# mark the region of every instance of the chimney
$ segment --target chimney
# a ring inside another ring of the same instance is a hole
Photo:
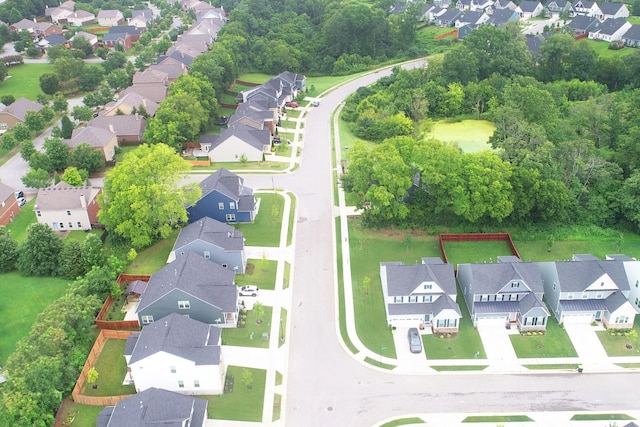
[[[80,195],[80,199],[81,207],[83,208],[87,208],[87,203],[86,198],[84,194],[82,194]]]
[[[112,124],[109,124],[109,130],[113,133],[115,134],[115,132],[114,128]]]

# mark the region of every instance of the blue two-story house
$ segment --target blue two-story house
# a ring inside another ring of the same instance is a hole
[[[192,206],[187,207],[189,224],[208,216],[221,222],[232,223],[252,223],[259,207],[252,190],[254,189],[244,186],[244,179],[226,169],[222,168],[200,182],[202,197]]]

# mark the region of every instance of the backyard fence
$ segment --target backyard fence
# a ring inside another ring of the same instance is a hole
[[[260,83],[250,82],[245,81],[236,79],[233,86],[238,85],[252,87],[260,86],[261,85]]]
[[[468,242],[491,241],[503,241],[507,243],[513,255],[521,258],[511,238],[509,233],[458,233],[454,234],[439,234],[439,243],[444,263],[449,263],[444,246],[445,242]]]
[[[211,161],[209,160],[191,160],[187,159],[186,161],[192,165],[195,166],[200,166],[209,167],[211,163]]]
[[[72,397],[75,402],[79,404],[95,406],[113,406],[118,402],[133,395],[105,396],[86,396],[81,394],[86,382],[88,372],[94,365],[102,350],[107,339],[126,339],[135,331],[125,331],[101,330],[93,345],[81,372],[72,392]]]
[[[439,40],[447,37],[450,36],[457,39],[458,35],[458,31],[459,30],[455,29],[448,32],[441,34],[435,36],[434,38],[435,40]]]
[[[114,301],[112,297],[108,296],[102,308],[96,317],[96,321],[95,322],[97,327],[102,330],[118,330],[139,329],[140,326],[137,320],[108,321],[104,320],[107,313]],[[140,280],[148,282],[151,276],[147,275],[120,274],[117,280],[117,284],[121,285],[132,282],[136,280]]]

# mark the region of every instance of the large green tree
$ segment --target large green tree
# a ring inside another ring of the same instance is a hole
[[[195,184],[180,185],[181,180],[185,178],[190,165],[176,153],[174,149],[164,144],[159,143],[151,145],[144,144],[127,154],[106,176],[103,193],[99,199],[101,210],[99,214],[100,222],[106,225],[107,229],[130,242],[134,247],[140,249],[148,246],[156,240],[168,237],[172,229],[187,220],[186,203],[194,204],[201,194],[200,188]]]
[[[51,229],[48,225],[39,223],[34,223],[28,226],[26,239],[20,247],[20,253],[17,262],[17,267],[21,274],[25,276],[56,276],[59,270],[58,261],[58,256],[63,246],[62,241]]]

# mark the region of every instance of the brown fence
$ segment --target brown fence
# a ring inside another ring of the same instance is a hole
[[[195,166],[202,166],[206,167],[210,166],[211,162],[210,160],[187,160],[189,159],[185,160],[192,165]]]
[[[588,37],[589,33],[585,33],[583,34],[577,35],[573,38],[576,40],[583,39]]]
[[[459,30],[455,29],[448,32],[441,34],[435,36],[434,38],[435,40],[439,40],[445,38],[449,36],[453,36],[451,37],[456,38],[458,37],[458,31]]]
[[[245,81],[236,79],[234,83],[234,85],[236,84],[244,86],[253,87],[259,86],[261,85],[260,83],[250,82]]]
[[[94,34],[102,32],[109,32],[111,27],[107,27],[105,26],[103,27],[95,27],[88,29],[88,32]]]
[[[103,320],[113,302],[112,296],[108,296],[102,308],[96,317],[96,324],[99,329],[104,330],[118,330],[139,329],[140,326],[137,320],[109,321]],[[117,280],[118,285],[122,285],[137,280],[147,281],[148,282],[151,276],[147,275],[120,274]]]
[[[449,263],[444,246],[444,242],[467,242],[490,241],[505,241],[510,248],[512,254],[520,258],[520,256],[511,238],[509,233],[458,233],[454,234],[439,234],[439,243],[441,252],[445,263]]]
[[[95,406],[111,406],[124,399],[133,395],[105,396],[86,396],[81,394],[86,382],[87,374],[99,356],[107,339],[127,339],[134,331],[123,331],[101,330],[88,356],[84,366],[81,372],[72,392],[72,398],[76,403],[81,404]]]
[[[120,284],[126,283],[130,283],[136,280],[139,280],[148,282],[151,276],[152,275],[143,275],[125,274],[123,273],[118,276],[117,283]]]
[[[220,104],[219,102],[220,107],[224,108],[233,109],[233,110],[237,109],[238,105],[237,104],[233,104],[220,102]]]

